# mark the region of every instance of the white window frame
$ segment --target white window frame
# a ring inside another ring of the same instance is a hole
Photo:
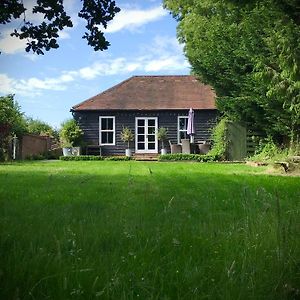
[[[178,116],[177,129],[177,136],[178,144],[181,144],[180,136],[180,132],[187,132],[187,129],[185,130],[180,129],[180,120],[181,118],[188,119],[188,116]]]
[[[111,146],[115,145],[115,116],[99,116],[99,145],[102,146],[110,145]],[[113,132],[113,143],[102,143],[101,136],[102,136],[101,133],[104,132]],[[108,118],[113,119],[113,128],[112,130],[108,129],[102,130],[101,125],[102,127],[102,119],[110,119]]]

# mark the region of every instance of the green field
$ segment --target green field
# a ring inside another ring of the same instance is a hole
[[[265,168],[252,168],[244,165],[192,163],[126,162],[35,162],[0,165],[0,299],[207,299],[300,299],[300,177],[272,176],[264,174]]]

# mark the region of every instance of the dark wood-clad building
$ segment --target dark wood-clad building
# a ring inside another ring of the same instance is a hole
[[[193,76],[134,76],[107,90],[79,104],[72,107],[73,117],[77,120],[84,132],[84,139],[87,145],[101,145],[102,155],[124,155],[125,144],[121,141],[120,134],[124,127],[129,127],[135,135],[135,139],[131,146],[133,152],[143,154],[159,152],[160,147],[155,134],[158,127],[166,127],[168,131],[168,139],[173,143],[180,143],[182,138],[187,138],[187,121],[189,109],[193,108],[195,119],[195,141],[209,140],[212,127],[215,123],[217,112],[215,105],[215,94],[211,87],[200,82]]]

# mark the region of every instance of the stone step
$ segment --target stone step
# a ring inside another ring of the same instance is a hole
[[[135,160],[140,161],[157,161],[158,159],[159,154],[134,154],[133,157]]]

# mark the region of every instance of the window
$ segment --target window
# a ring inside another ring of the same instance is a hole
[[[99,144],[102,145],[115,145],[115,117],[112,116],[106,117],[99,116]]]
[[[179,116],[178,119],[178,143],[181,143],[181,139],[186,139],[190,137],[187,134],[187,128],[188,120],[188,116]]]

